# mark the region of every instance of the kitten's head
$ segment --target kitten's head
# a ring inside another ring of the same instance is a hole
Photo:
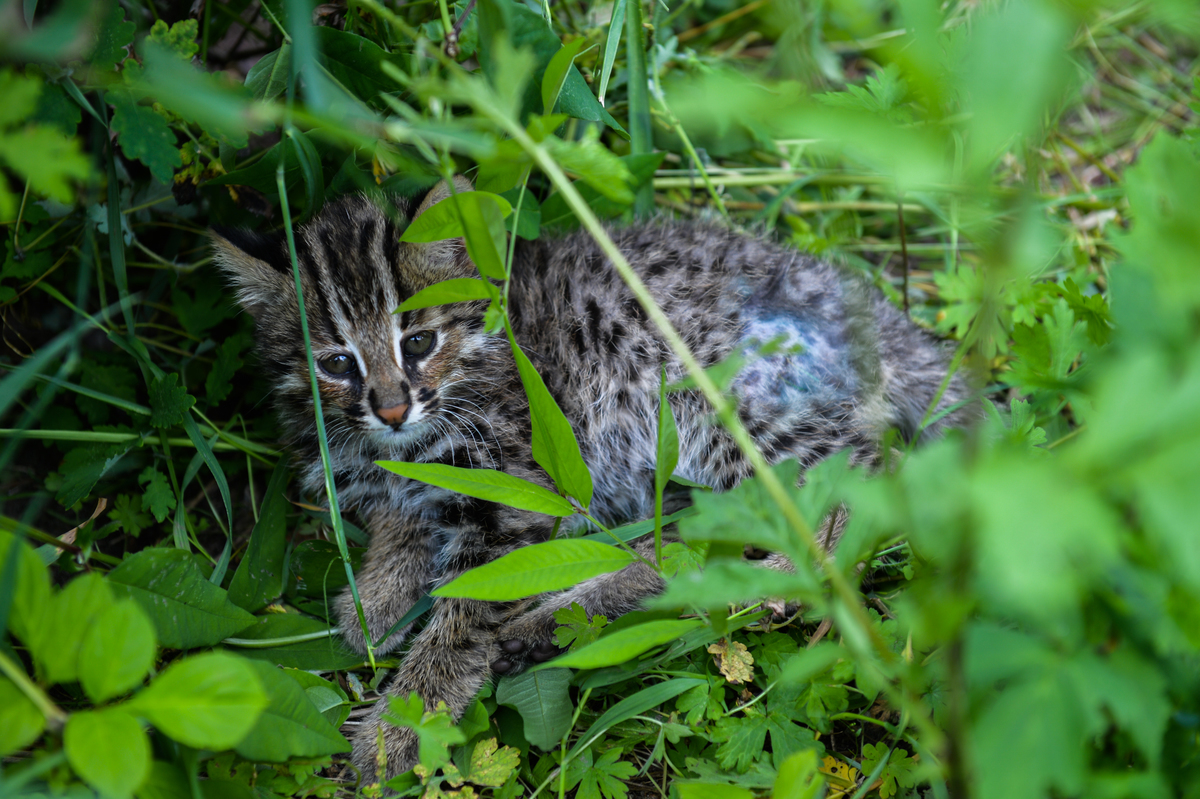
[[[478,277],[460,239],[422,244],[401,243],[403,207],[380,207],[363,196],[331,202],[294,236],[317,380],[332,439],[364,434],[385,447],[409,444],[437,427],[439,416],[453,412],[455,398],[468,393],[453,386],[471,381],[479,356],[490,347],[482,323],[483,302],[460,303],[394,314],[398,305],[416,292],[443,279]],[[312,437],[311,389],[293,273],[284,237],[223,230],[212,234],[216,262],[226,271],[237,291],[238,302],[256,318],[258,354],[274,379],[280,411],[292,437]],[[451,193],[444,183],[424,198],[415,217]],[[458,193],[473,189],[465,178],[455,179]]]

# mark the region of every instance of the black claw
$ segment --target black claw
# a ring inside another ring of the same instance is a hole
[[[517,639],[511,639],[501,643],[501,647],[503,651],[509,654],[517,654],[523,651],[526,646],[524,641]]]
[[[496,673],[501,674],[507,674],[513,667],[513,663],[507,659],[501,658],[491,663],[491,670]]]

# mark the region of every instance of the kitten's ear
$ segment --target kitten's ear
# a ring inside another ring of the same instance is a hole
[[[281,299],[294,294],[294,286],[287,254],[280,238],[237,229],[215,228],[209,232],[215,261],[230,279],[236,290],[239,304],[257,318],[264,309],[279,303]]]
[[[435,204],[452,195],[449,185],[445,180],[438,184],[426,195],[415,214],[414,219],[419,216]],[[454,180],[454,193],[470,192],[475,190],[471,181],[463,175],[455,175]]]

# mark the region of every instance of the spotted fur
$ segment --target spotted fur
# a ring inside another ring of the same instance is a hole
[[[506,340],[483,329],[484,302],[462,303],[392,314],[404,299],[441,279],[478,277],[460,241],[401,244],[405,206],[378,207],[362,197],[333,202],[297,233],[296,249],[317,369],[339,502],[364,520],[372,539],[358,582],[370,635],[377,640],[434,585],[552,534],[552,518],[446,492],[381,470],[373,461],[387,459],[495,469],[550,487],[549,478],[531,457],[529,408]],[[806,467],[847,448],[860,461],[875,461],[882,432],[891,427],[913,436],[946,371],[945,351],[861,281],[807,255],[712,224],[663,221],[613,229],[610,233],[693,352],[707,366],[735,354],[749,357],[732,386],[743,423],[772,462],[795,456]],[[677,381],[685,371],[618,275],[588,235],[518,242],[509,297],[513,333],[572,424],[595,483],[594,515],[613,524],[651,515],[660,368]],[[416,691],[430,708],[441,700],[460,715],[492,672],[507,672],[552,653],[553,611],[574,601],[613,619],[663,587],[657,574],[637,564],[540,602],[506,603],[439,598],[387,691],[395,696]],[[276,388],[276,403],[307,490],[325,490],[293,279],[283,241],[239,233],[213,234],[217,261],[229,274],[243,306],[257,318],[259,355]],[[670,395],[680,437],[679,476],[725,490],[749,475],[748,463],[697,392]],[[388,776],[410,769],[417,760],[417,739],[406,729],[383,725]],[[355,739],[354,761],[367,774],[373,774],[381,703]],[[352,603],[343,595],[337,612],[348,643],[365,652]],[[758,345],[772,339],[784,345],[773,355],[755,358]],[[943,407],[966,396],[957,378],[946,393]],[[442,186],[425,199],[417,215],[449,193]],[[433,334],[432,344],[419,355],[405,351],[423,346],[416,334]],[[396,650],[409,631],[388,638],[381,650]],[[933,427],[962,422],[962,410]]]

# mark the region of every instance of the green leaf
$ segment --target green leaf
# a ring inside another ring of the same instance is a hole
[[[535,460],[550,476],[561,490],[573,497],[585,508],[590,505],[593,493],[593,482],[570,423],[546,387],[542,378],[510,334],[510,343],[524,389],[529,400],[532,429],[532,453]]]
[[[293,549],[289,563],[289,572],[294,581],[288,588],[288,595],[296,594],[303,597],[323,599],[335,597],[348,583],[340,553],[335,543],[319,540],[303,541]],[[350,547],[351,564],[356,571],[361,565],[365,549],[360,547]]]
[[[383,720],[394,725],[411,728],[416,733],[419,743],[419,760],[424,767],[433,770],[449,762],[448,746],[465,742],[465,737],[459,729],[455,727],[442,701],[434,711],[426,712],[419,694],[413,693],[406,697],[387,696],[390,712],[383,715]]]
[[[665,156],[663,152],[648,154],[641,154],[624,156],[619,159],[626,167],[631,177],[629,188],[632,193],[652,179],[655,172]],[[626,210],[632,201],[618,202],[610,199],[597,190],[582,182],[576,182],[575,187],[588,206],[601,218],[609,218],[617,216]],[[574,213],[559,193],[555,192],[541,204],[542,224],[551,226],[560,225],[578,226],[579,222]]]
[[[253,727],[269,701],[253,664],[225,653],[209,652],[174,662],[145,689],[123,706],[129,711],[144,717],[170,737],[195,748],[219,750],[236,746]]]
[[[577,741],[568,754],[576,755],[581,751],[588,748],[611,727],[661,704],[694,687],[706,684],[706,680],[694,678],[673,678],[641,690],[615,704],[597,719]]]
[[[0,134],[0,161],[30,182],[31,188],[64,203],[74,204],[75,189],[72,184],[90,179],[93,175],[91,160],[81,152],[79,138],[65,138],[58,129],[44,126],[27,126],[21,129]]]
[[[167,477],[160,472],[153,466],[148,466],[139,474],[138,479],[139,484],[145,484],[145,491],[143,495],[143,504],[154,516],[157,521],[162,523],[176,506],[176,498],[168,482]]]
[[[690,782],[680,780],[672,783],[681,799],[752,799],[756,795],[747,788],[729,783],[712,783]],[[809,796],[796,795],[777,791],[774,796],[785,797],[789,799],[809,799]]]
[[[133,372],[125,366],[105,366],[85,359],[81,365],[80,386],[134,404],[137,399],[137,380]],[[75,399],[77,407],[93,425],[106,422],[113,404],[82,394],[78,394]]]
[[[160,642],[163,646],[178,649],[188,649],[213,645],[255,623],[254,617],[229,601],[226,591],[208,582],[190,554],[179,549],[148,548],[127,558],[108,575],[114,593],[132,598],[138,602],[153,622]]]
[[[35,704],[6,677],[0,676],[0,756],[5,756],[27,747],[39,738],[45,726],[45,718]]]
[[[148,40],[142,47],[146,67],[140,79],[133,83],[134,91],[152,97],[169,110],[198,125],[211,135],[237,148],[247,146],[248,132],[261,126],[249,105],[249,95],[243,86],[232,85],[223,79],[194,67],[163,46]]]
[[[400,240],[405,242],[422,243],[464,237],[467,253],[485,278],[506,279],[503,258],[507,237],[503,220],[513,212],[509,202],[498,195],[486,192],[470,191],[452,194],[421,213],[405,231]]]
[[[660,380],[658,423],[656,440],[655,483],[656,496],[661,496],[678,463],[679,449],[679,437],[674,415],[666,394],[666,375],[664,366]]]
[[[235,747],[239,755],[251,761],[281,762],[293,757],[313,757],[349,751],[349,742],[325,719],[298,682],[271,664],[257,661],[250,664],[266,692],[267,704],[254,726]]]
[[[582,36],[563,46],[550,60],[546,68],[542,79],[541,90],[544,114],[551,114],[566,80],[568,72],[572,66],[575,58],[587,40]]]
[[[132,796],[148,775],[151,759],[149,739],[138,720],[120,706],[97,711],[82,711],[71,714],[64,730],[63,743],[68,762],[76,773],[104,796],[119,799]]]
[[[24,120],[35,112],[38,99],[43,91],[42,81],[35,77],[22,75],[10,69],[6,69],[0,73],[0,92],[5,98],[6,102],[0,112],[0,127],[7,127]]]
[[[251,612],[257,611],[283,592],[283,563],[286,546],[288,500],[284,493],[290,477],[287,459],[281,459],[274,469],[263,496],[258,520],[252,531],[246,551],[230,583],[229,600]]]
[[[550,135],[542,143],[550,152],[554,159],[567,171],[574,174],[602,196],[616,203],[627,205],[633,202],[634,194],[630,188],[633,178],[624,162],[598,141],[594,134],[577,141],[566,141]]]
[[[913,774],[917,766],[916,762],[908,756],[907,750],[898,747],[890,751],[886,744],[864,744],[861,770],[863,774],[872,775],[885,757],[890,756],[880,775],[881,784],[879,790],[880,799],[886,799],[897,794],[900,788],[911,788],[916,784]]]
[[[273,100],[286,91],[290,64],[291,44],[284,42],[279,49],[261,57],[246,74],[245,85],[255,100]]]
[[[104,579],[95,572],[75,578],[52,598],[48,609],[41,619],[41,627],[28,643],[48,683],[72,682],[78,679],[80,665],[87,669],[87,663],[81,663],[80,655],[85,635],[92,627],[100,615],[113,604],[113,593]]]
[[[525,739],[546,751],[553,749],[570,730],[573,710],[568,690],[571,676],[570,670],[554,668],[534,671],[527,671],[517,675],[501,677],[496,688],[496,702],[516,709],[523,721]]]
[[[443,488],[472,497],[506,505],[523,510],[563,517],[572,515],[575,511],[568,501],[544,488],[528,481],[495,470],[463,468],[440,464],[376,461],[377,465],[399,475]]]
[[[181,386],[178,373],[173,373],[154,378],[149,389],[149,398],[152,411],[150,422],[153,427],[166,428],[180,424],[184,419],[188,411],[195,403],[195,398],[188,394],[186,388]]]
[[[360,665],[364,660],[363,656],[351,651],[338,635],[318,635],[331,629],[327,623],[301,615],[289,613],[285,614],[269,614],[258,618],[255,624],[238,632],[234,641],[243,643],[235,650],[244,657],[293,668],[326,671],[345,669]],[[245,642],[266,642],[297,636],[315,636],[296,643],[248,646]]]
[[[401,303],[396,312],[400,312],[452,303],[491,299],[493,292],[486,280],[470,278],[461,278],[438,282],[419,291]]]
[[[200,51],[200,44],[196,41],[199,34],[199,22],[195,19],[185,19],[168,26],[166,22],[160,19],[152,25],[147,39],[164,47],[172,52],[185,61],[189,61]]]
[[[79,681],[90,699],[98,704],[123,694],[140,684],[154,662],[156,651],[156,641],[153,624],[139,606],[131,600],[121,598],[96,616],[84,635],[79,654]]]
[[[587,612],[579,603],[573,601],[568,608],[562,608],[554,612],[553,616],[558,625],[555,631],[555,640],[560,648],[570,647],[576,649],[589,644],[598,639],[600,633],[607,624],[607,617],[602,614],[595,614],[589,619]]]
[[[607,544],[576,539],[564,539],[523,546],[495,560],[466,572],[447,584],[432,591],[433,596],[462,597],[494,601],[505,601],[567,588],[592,577],[618,570],[634,562],[633,554]]]
[[[600,757],[595,759],[592,750],[586,750],[568,764],[566,778],[567,788],[578,785],[576,796],[580,799],[623,799],[628,795],[628,787],[620,780],[631,778],[637,773],[637,769],[631,764],[619,760],[623,750],[619,747],[614,747],[604,752]]]
[[[125,11],[117,2],[108,7],[108,13],[98,27],[95,46],[90,58],[90,66],[99,73],[104,72],[112,72],[115,65],[126,58],[128,54],[126,48],[132,44],[136,30],[136,24],[132,21],[125,21]]]
[[[183,166],[176,137],[165,119],[148,106],[139,105],[132,96],[124,92],[114,92],[110,96],[114,109],[110,126],[118,135],[118,141],[124,154],[145,164],[157,180],[168,185],[172,182],[174,170]]]
[[[335,729],[339,729],[351,713],[351,703],[346,693],[337,683],[326,680],[308,671],[292,668],[284,668],[282,672],[297,682],[305,692],[309,699],[330,725]],[[487,727],[486,713],[483,729]]]
[[[774,788],[774,796],[792,799],[816,799],[822,795],[825,782],[819,771],[818,753],[814,750],[810,749],[792,754],[780,765]],[[864,762],[863,769],[867,774],[871,772]]]
[[[116,444],[83,446],[74,448],[65,456],[61,469],[63,480],[57,491],[56,500],[65,507],[69,508],[90,495],[94,486],[133,447],[133,442]]]
[[[650,649],[674,640],[691,631],[703,626],[702,622],[695,620],[653,620],[631,627],[614,631],[587,646],[556,658],[553,662],[554,667],[599,668],[624,663]]]
[[[153,523],[151,517],[142,510],[142,498],[138,495],[120,494],[114,502],[112,510],[108,513],[109,518],[116,522],[123,533],[137,538],[141,531]]]
[[[397,53],[388,53],[371,39],[324,25],[312,28],[325,66],[336,80],[360,100],[380,108],[384,107],[379,98],[379,94],[395,94],[399,86],[381,70],[381,63],[391,63],[403,70],[410,69],[407,59]]]

